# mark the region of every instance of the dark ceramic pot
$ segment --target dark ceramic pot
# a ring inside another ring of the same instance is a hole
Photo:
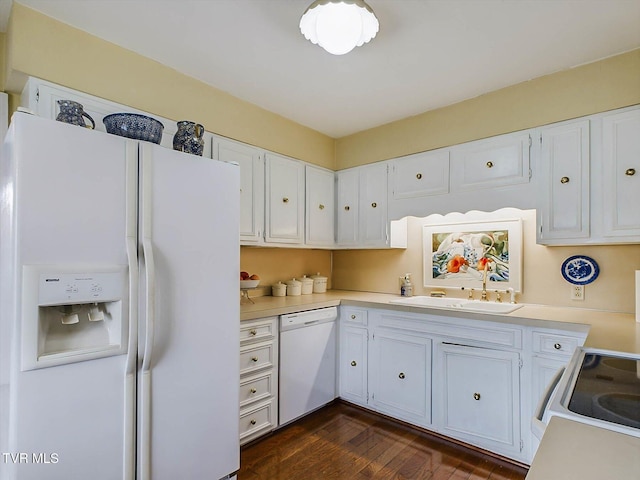
[[[203,137],[204,131],[204,127],[200,124],[189,121],[182,121],[177,122],[178,130],[174,136],[173,141],[173,149],[187,153],[202,156],[204,147],[204,141]]]

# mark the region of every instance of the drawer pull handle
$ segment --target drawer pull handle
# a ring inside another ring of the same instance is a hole
[[[401,379],[405,379],[405,374],[402,372],[400,372],[399,377]]]
[[[326,207],[322,204],[319,204],[319,209],[322,210]]]
[[[354,314],[353,315],[352,313],[351,318],[353,321],[356,317],[356,315]]]
[[[479,401],[481,397],[480,393],[477,393],[477,392],[473,394],[473,396],[474,400]]]
[[[489,161],[486,163],[486,167],[488,168],[492,168],[494,165],[495,164],[491,161]]]
[[[371,204],[372,208],[376,208],[377,207],[377,203],[375,202],[374,202]]]
[[[351,210],[350,209],[350,207],[351,206],[348,205],[344,206],[344,210],[347,211]]]
[[[285,197],[282,199],[283,203],[288,203],[289,201],[290,200],[286,197]]]
[[[562,346],[560,343],[555,343],[554,345],[554,349],[559,350],[563,347]]]
[[[257,393],[257,390],[255,388],[251,388],[250,391],[251,394],[253,394]]]
[[[568,177],[565,176],[560,179],[561,184],[564,184],[569,183],[570,180],[569,177]]]
[[[253,362],[258,362],[259,358],[258,360],[258,357],[252,357],[251,360]]]
[[[353,361],[351,361],[351,366],[355,367],[357,364],[355,360]]]
[[[636,171],[634,168],[630,168],[626,170],[625,173],[626,176],[631,176],[635,175]]]
[[[421,178],[422,180],[422,174],[420,173],[419,172],[416,176],[416,178],[420,180]]]
[[[250,424],[253,426],[257,424],[255,423],[257,423],[255,419],[251,419],[253,420],[250,420]]]
[[[257,334],[257,330],[253,329],[251,330],[249,331],[251,332],[249,332],[251,336],[256,336]]]

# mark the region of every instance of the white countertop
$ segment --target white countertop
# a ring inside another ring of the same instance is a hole
[[[526,479],[527,480],[630,480],[640,478],[640,438],[615,432],[559,417],[553,416],[550,421]]]

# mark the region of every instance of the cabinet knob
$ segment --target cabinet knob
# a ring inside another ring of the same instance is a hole
[[[282,199],[283,203],[288,203],[289,201],[288,197],[285,197]]]
[[[352,314],[351,317],[352,320],[355,320],[356,316],[355,314]]]
[[[421,173],[417,173],[416,176],[417,179],[422,179],[422,175]]]
[[[630,168],[626,170],[625,173],[626,176],[631,176],[635,175],[636,171],[634,168]]]
[[[319,207],[320,210],[322,210],[326,207],[322,204],[320,204]]]
[[[489,162],[486,162],[486,167],[488,168],[492,168],[494,165],[495,164],[491,161],[487,161]]]
[[[569,183],[570,180],[569,177],[568,177],[565,176],[560,179],[561,184],[564,184]]]
[[[252,357],[251,360],[253,362],[258,362],[259,358],[258,360],[258,357]]]
[[[356,365],[357,367],[357,363],[354,359],[354,361],[351,361],[351,366],[355,367]]]
[[[560,343],[555,343],[554,345],[554,349],[559,350],[563,347],[562,346]]]
[[[252,419],[251,421],[250,419],[250,423],[253,427],[254,424],[255,426],[257,422],[255,421],[257,420]]]
[[[257,390],[255,388],[251,388],[250,391],[251,394],[253,394],[257,393]]]
[[[350,210],[350,206],[346,205],[345,207],[344,205],[344,210],[347,211],[349,211]]]
[[[375,202],[374,202],[370,205],[374,208],[378,207],[377,206],[377,203]]]
[[[477,392],[473,394],[473,396],[474,400],[479,401],[481,397],[480,393],[477,393]]]
[[[405,374],[402,372],[400,372],[399,377],[401,379],[405,379]]]
[[[257,330],[253,329],[251,330],[249,331],[251,332],[249,332],[251,336],[256,336],[257,334]]]

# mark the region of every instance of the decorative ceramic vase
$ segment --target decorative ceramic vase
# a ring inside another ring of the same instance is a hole
[[[95,123],[92,117],[83,111],[83,105],[77,102],[69,100],[59,100],[57,101],[60,111],[56,118],[57,121],[88,128],[95,129]],[[85,117],[91,122],[91,126],[87,125],[83,117]]]
[[[173,149],[187,153],[202,156],[204,147],[204,141],[203,137],[204,131],[204,127],[200,124],[189,121],[177,121],[178,129],[173,139]]]

